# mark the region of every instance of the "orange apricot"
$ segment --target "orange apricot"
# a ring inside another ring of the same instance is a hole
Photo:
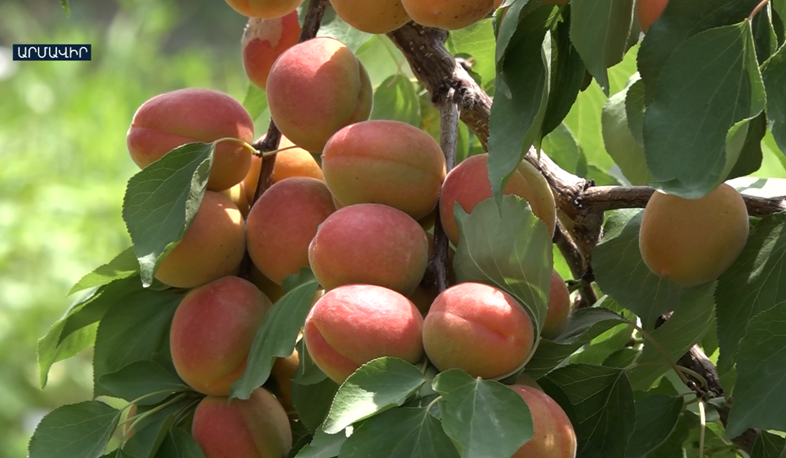
[[[564,281],[556,270],[552,270],[549,299],[547,312],[541,332],[542,337],[552,340],[559,336],[566,327],[570,318],[571,308],[570,294]]]
[[[520,395],[528,405],[531,414],[533,425],[533,435],[531,439],[515,452],[511,458],[575,458],[577,451],[577,438],[572,425],[567,415],[558,403],[538,388],[524,385],[511,385],[510,388]]]
[[[248,17],[265,19],[272,18],[282,17],[297,9],[303,2],[303,0],[225,0],[237,12]]]
[[[384,34],[397,29],[407,23],[410,19],[403,7],[401,0],[376,0],[372,1],[362,0],[331,0],[330,2],[339,17],[356,29],[373,34]]]

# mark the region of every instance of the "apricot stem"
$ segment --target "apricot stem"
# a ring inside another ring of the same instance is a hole
[[[699,451],[698,456],[703,458],[704,454],[705,439],[706,427],[706,416],[704,402],[700,400],[698,403],[698,407],[700,415],[700,430]]]
[[[264,158],[268,158],[277,154],[285,151],[299,148],[298,146],[292,145],[294,146],[290,146],[277,149],[272,151],[262,152],[258,154],[260,156]]]
[[[225,137],[216,140],[211,143],[216,147],[219,143],[226,142],[236,143],[238,144],[250,152],[250,153],[255,155],[258,154],[257,150],[251,145],[246,142],[236,138],[229,137]]]
[[[749,21],[752,21],[759,11],[764,8],[769,1],[770,0],[762,0],[754,9],[751,13],[748,18]]]

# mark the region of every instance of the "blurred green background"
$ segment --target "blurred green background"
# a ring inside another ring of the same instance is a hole
[[[58,0],[1,0],[0,5],[0,219],[0,458],[25,457],[28,440],[41,417],[55,406],[91,399],[91,354],[87,352],[53,366],[46,389],[40,390],[37,377],[36,342],[68,308],[67,291],[77,279],[131,244],[120,216],[125,182],[137,171],[126,150],[125,135],[136,108],[155,94],[184,87],[208,87],[227,92],[242,102],[248,84],[242,68],[239,42],[246,20],[221,1],[115,0],[71,0],[71,17],[66,17]],[[12,62],[11,45],[15,43],[70,44],[93,44],[92,62]]]

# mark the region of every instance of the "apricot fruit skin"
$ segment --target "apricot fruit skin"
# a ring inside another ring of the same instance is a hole
[[[345,206],[361,203],[381,203],[398,209],[417,219],[427,216],[437,204],[441,185],[446,173],[444,156],[439,145],[430,135],[420,129],[402,122],[383,120],[375,120],[357,123],[343,128],[330,138],[322,153],[322,165],[326,183],[334,196]]]
[[[255,266],[269,279],[280,285],[287,276],[298,273],[301,267],[309,266],[309,245],[317,233],[317,229],[335,210],[330,192],[323,182],[312,178],[294,177],[277,183],[270,187],[254,205],[249,213],[247,225],[248,252]]]
[[[170,335],[170,348],[174,365],[180,377],[194,389],[204,394],[215,396],[227,396],[233,383],[239,379],[245,369],[246,359],[259,326],[272,306],[270,300],[251,283],[238,277],[227,276],[191,290],[184,298],[174,314]]]
[[[252,392],[248,400],[235,399],[230,402],[227,397],[208,396],[201,401],[195,410],[192,426],[192,435],[202,450],[206,458],[285,458],[292,447],[292,434],[287,414],[274,396],[261,387]]]
[[[397,357],[414,364],[423,358],[423,348],[421,338],[423,327],[423,320],[419,312],[411,302],[399,293],[379,286],[354,284],[342,286],[327,292],[313,307],[305,321],[304,336],[309,353],[320,369],[337,383],[341,383],[359,367],[372,359],[387,356]]]
[[[206,89],[189,88],[168,92],[149,99],[134,114],[127,136],[127,147],[134,162],[142,169],[159,159],[173,149],[188,143],[197,142],[209,143],[222,138],[235,138],[251,144],[254,134],[254,122],[241,104],[228,95],[220,92]],[[234,142],[222,142],[217,145],[207,189],[218,191],[228,189],[243,180],[250,168],[251,154],[249,150]]]
[[[272,117],[281,132],[295,144],[313,153],[321,152],[329,138],[344,126],[365,120],[370,116],[373,99],[373,91],[367,71],[350,49],[338,40],[325,37],[318,37],[298,44],[282,53],[271,69],[266,88],[269,109]]]
[[[741,195],[730,185],[723,183],[701,199],[686,199],[656,191],[647,203],[642,218],[639,237],[639,246],[643,260],[655,275],[666,278],[683,287],[696,286],[716,279],[734,262],[744,248],[749,232],[748,211]]]
[[[292,148],[277,153],[274,167],[271,178],[273,184],[277,183],[285,179],[295,177],[309,177],[324,181],[323,173],[319,165],[313,155],[304,149],[297,147],[288,139],[283,135],[280,140],[279,149],[288,148]],[[244,180],[244,184],[250,201],[252,200],[257,187],[263,159],[258,156],[253,156],[250,169],[248,174]]]
[[[559,404],[541,390],[532,386],[520,385],[513,385],[509,387],[522,397],[529,407],[533,424],[533,435],[531,439],[515,452],[511,458],[575,458],[577,451],[577,438],[571,422]]]
[[[241,212],[229,197],[216,192],[207,191],[193,220],[180,242],[162,261],[155,274],[155,278],[170,286],[181,288],[193,288],[232,273],[236,270],[243,258],[246,246],[244,225]]]
[[[637,0],[636,5],[636,10],[639,22],[642,32],[646,33],[653,22],[660,18],[668,3],[668,0]]]
[[[423,277],[428,259],[428,242],[426,234],[418,223],[408,215],[394,208],[379,204],[358,204],[341,208],[324,221],[311,242],[308,252],[309,263],[315,276],[326,291],[342,285],[362,283],[383,286],[405,295],[411,293]]]
[[[226,0],[227,4],[240,14],[252,18],[260,18],[265,19],[281,17],[286,15],[297,9],[303,2],[303,0]]]
[[[252,83],[264,91],[270,71],[275,60],[286,50],[298,43],[301,30],[298,20],[297,10],[279,18],[263,19],[255,17],[249,18],[241,40],[243,62],[246,73]]]
[[[471,0],[458,2],[453,0],[401,0],[404,8],[411,19],[421,25],[449,30],[457,30],[473,24],[488,16],[493,10],[502,4],[504,0]]]
[[[564,281],[560,275],[554,270],[552,270],[549,299],[547,312],[541,332],[542,337],[552,340],[556,338],[563,332],[567,325],[570,318],[571,310],[571,305],[570,294]]]
[[[448,173],[443,184],[439,207],[442,225],[451,242],[456,245],[459,239],[458,229],[454,216],[454,202],[458,202],[467,213],[471,213],[474,208],[479,202],[492,197],[491,187],[488,176],[488,153],[469,157]],[[522,161],[514,172],[504,189],[503,194],[507,195],[512,194],[521,197],[529,203],[533,213],[544,222],[550,237],[554,234],[556,223],[556,204],[551,190],[547,182],[537,169],[526,161]]]
[[[361,0],[331,0],[330,2],[339,17],[356,29],[373,34],[384,34],[397,29],[407,23],[410,19],[403,7],[401,0],[377,0],[373,1]]]
[[[445,290],[435,299],[424,321],[423,344],[429,359],[441,372],[456,367],[475,377],[496,378],[504,376],[521,367],[532,351],[535,341],[535,331],[532,321],[524,309],[513,297],[501,290],[485,284],[468,282],[459,284]]]

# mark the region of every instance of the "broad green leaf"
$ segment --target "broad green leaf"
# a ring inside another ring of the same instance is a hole
[[[327,8],[318,31],[317,36],[333,37],[345,44],[352,52],[357,52],[362,45],[374,37],[374,35],[363,32],[351,26],[342,20],[335,12],[332,8]],[[304,6],[308,3],[307,1]]]
[[[494,381],[475,378],[458,369],[450,369],[439,374],[434,380],[432,385],[434,390],[443,396],[439,401],[439,408],[445,433],[452,439],[462,458],[482,457],[487,458],[508,458],[528,440],[532,437],[532,420],[529,409],[521,396],[506,386]]]
[[[324,380],[327,376],[316,364],[311,357],[303,338],[296,343],[296,349],[299,357],[298,368],[292,381],[304,385],[316,384]]]
[[[781,46],[780,50],[769,59],[762,67],[762,76],[767,93],[767,105],[766,109],[769,122],[769,126],[778,145],[782,152],[786,152],[786,46]]]
[[[386,35],[370,35],[371,38],[364,43],[356,52],[356,55],[367,70],[373,88],[377,88],[385,80],[392,75],[397,74],[402,75],[411,81],[415,79],[406,59],[400,51],[391,41]]]
[[[82,277],[69,291],[68,295],[90,288],[102,286],[106,285],[114,281],[130,277],[139,272],[139,265],[133,247],[129,247],[115,257],[109,262],[100,266],[90,273]]]
[[[374,417],[363,423],[346,441],[341,448],[340,457],[345,458],[363,458],[367,457],[382,458],[458,458],[459,454],[450,439],[445,433],[439,421],[427,412],[426,408],[405,407],[391,410]],[[482,456],[491,456],[490,453]]]
[[[173,393],[192,390],[177,375],[169,371],[159,364],[152,361],[136,361],[115,372],[103,375],[98,381],[110,395],[132,402],[144,396],[158,392],[163,392],[156,396],[148,397],[141,401],[137,401],[136,405],[149,405],[156,404],[162,401]]]
[[[182,400],[178,403],[163,406],[162,410],[147,410],[139,409],[137,413],[146,413],[150,415],[140,419],[138,423],[133,424],[134,433],[123,446],[124,452],[130,456],[142,458],[151,458],[155,456],[161,446],[167,438],[168,433],[175,423],[177,412],[190,404],[194,400]]]
[[[643,136],[643,130],[645,106],[645,91],[644,84],[639,74],[635,74],[631,78],[629,86],[626,88],[627,94],[625,98],[625,108],[628,127],[636,142],[639,147],[643,148],[644,143]]]
[[[724,373],[731,369],[737,359],[738,347],[752,319],[762,312],[786,302],[786,290],[781,287],[786,281],[785,257],[786,253],[786,214],[774,214],[762,219],[753,229],[741,254],[727,271],[721,275],[715,295],[717,303],[718,340],[720,348],[718,367],[720,373]]]
[[[119,421],[121,412],[99,401],[87,401],[76,404],[62,406],[47,414],[38,425],[30,441],[29,448],[29,458],[62,458],[66,457],[95,458],[102,456],[109,440]]]
[[[551,240],[544,225],[531,211],[526,202],[512,195],[505,195],[499,208],[491,198],[480,202],[468,216],[457,203],[454,210],[460,236],[453,265],[458,283],[472,281],[489,284],[506,291],[517,299],[533,319],[536,330],[541,328],[546,314],[552,267],[552,257]]]
[[[372,416],[378,413],[401,405],[425,383],[425,378],[418,368],[400,358],[382,357],[371,361],[363,365],[347,378],[336,394],[327,417],[321,428],[328,434],[335,434],[354,423]]]
[[[150,360],[163,351],[168,352],[169,347],[168,338],[172,318],[177,307],[182,299],[182,295],[145,289],[135,292],[124,297],[121,302],[110,308],[102,318],[97,332],[93,364],[94,368],[94,396],[111,395],[100,383],[102,376],[119,370],[133,362]]]
[[[755,42],[755,49],[758,63],[762,64],[774,54],[778,48],[778,38],[774,27],[769,9],[765,7],[754,17],[752,24],[753,34]]]
[[[636,359],[640,356],[641,350],[625,347],[627,348],[622,348],[614,352],[604,359],[601,365],[607,367],[623,369],[627,368],[633,364]]]
[[[684,417],[680,416],[674,429],[667,439],[658,447],[646,455],[646,458],[672,458],[684,456],[683,444],[688,438],[689,434],[689,430],[686,424]]]
[[[643,89],[643,84],[637,80],[624,90],[612,96],[603,107],[602,116],[602,123],[603,137],[606,150],[612,157],[630,183],[634,185],[645,185],[652,179],[648,171],[644,151],[638,143],[629,126],[627,103],[629,89],[637,85]]]
[[[576,364],[557,369],[538,381],[550,396],[553,385],[568,397],[572,408],[565,409],[577,434],[578,444],[578,456],[585,458],[623,458],[630,437],[634,430],[635,412],[633,393],[624,371],[619,369],[596,366],[580,365]]]
[[[172,428],[159,448],[155,458],[204,458],[204,454],[199,446],[188,432],[180,428]]]
[[[751,454],[751,458],[782,458],[785,451],[786,453],[786,441],[783,437],[772,434],[765,431],[760,431],[757,437]]]
[[[756,61],[750,24],[746,22],[708,30],[689,38],[675,51],[662,69],[652,100],[648,103],[644,118],[644,142],[648,168],[653,176],[652,184],[659,189],[688,198],[698,198],[705,195],[727,178],[740,155],[748,127],[745,122],[758,116],[764,108],[765,100],[764,88]]]
[[[587,178],[589,174],[587,160],[584,152],[582,148],[578,143],[575,137],[565,123],[562,123],[549,133],[543,140],[541,147],[555,163],[565,170],[583,178]]]
[[[766,121],[766,114],[763,112],[756,117],[748,121],[743,121],[739,123],[732,128],[727,136],[727,153],[732,149],[738,152],[738,158],[732,169],[728,174],[728,178],[742,177],[753,173],[761,168],[763,160],[763,154],[762,141],[766,133],[767,126]]]
[[[343,432],[331,435],[327,434],[322,429],[317,429],[312,441],[301,449],[297,454],[295,458],[332,458],[338,456],[342,446],[347,439],[347,435]]]
[[[622,317],[627,321],[613,326],[609,329],[598,335],[580,349],[582,350],[571,355],[570,363],[578,363],[600,365],[612,354],[628,345],[632,337],[635,326],[636,316],[631,312],[621,307],[607,295],[600,298],[593,308],[602,308],[605,310],[609,310]]]
[[[496,75],[495,56],[496,42],[491,24],[491,19],[484,19],[464,28],[450,32],[446,45],[452,55],[468,55],[472,72],[480,77],[479,84],[486,90],[493,89],[493,81]]]
[[[633,2],[628,0],[572,0],[570,4],[572,13],[570,32],[571,40],[592,75],[606,94],[609,95],[610,85],[606,69],[622,61],[627,49],[628,39],[633,19]]]
[[[258,87],[254,83],[249,82],[248,90],[242,103],[243,106],[249,114],[252,120],[256,121],[268,108],[266,94],[264,90]]]
[[[421,121],[419,98],[411,81],[401,74],[397,74],[388,78],[378,87],[374,93],[373,107],[370,119],[376,119],[395,120],[403,122],[419,127]]]
[[[139,263],[142,281],[145,286],[151,285],[156,268],[167,253],[173,249],[182,238],[198,210],[202,200],[212,165],[215,145],[203,143],[190,143],[177,148],[136,174],[129,180],[124,198],[123,209],[123,217],[132,240]]]
[[[326,378],[317,383],[303,384],[293,381],[291,386],[293,403],[298,413],[300,420],[308,430],[313,432],[317,430],[326,418],[332,404],[335,395],[339,387],[332,379]]]
[[[732,438],[742,434],[746,428],[772,429],[786,431],[786,363],[786,305],[781,304],[755,316],[748,325],[746,334],[740,342],[737,360],[737,379],[734,389],[734,403],[729,415],[726,436]]]
[[[636,458],[645,456],[649,452],[654,450],[666,441],[674,430],[678,422],[683,406],[683,399],[678,396],[668,396],[660,394],[655,394],[640,398],[635,401],[636,416],[635,427],[628,444],[625,455],[626,458]]]
[[[285,279],[284,286],[288,293],[277,301],[267,314],[253,341],[249,354],[246,368],[241,378],[234,383],[230,394],[231,398],[247,399],[255,389],[263,384],[268,378],[276,358],[289,356],[295,348],[298,334],[303,326],[319,285],[309,268],[301,268],[300,274],[296,276],[291,276]],[[288,288],[293,284],[299,285],[292,288]]]

